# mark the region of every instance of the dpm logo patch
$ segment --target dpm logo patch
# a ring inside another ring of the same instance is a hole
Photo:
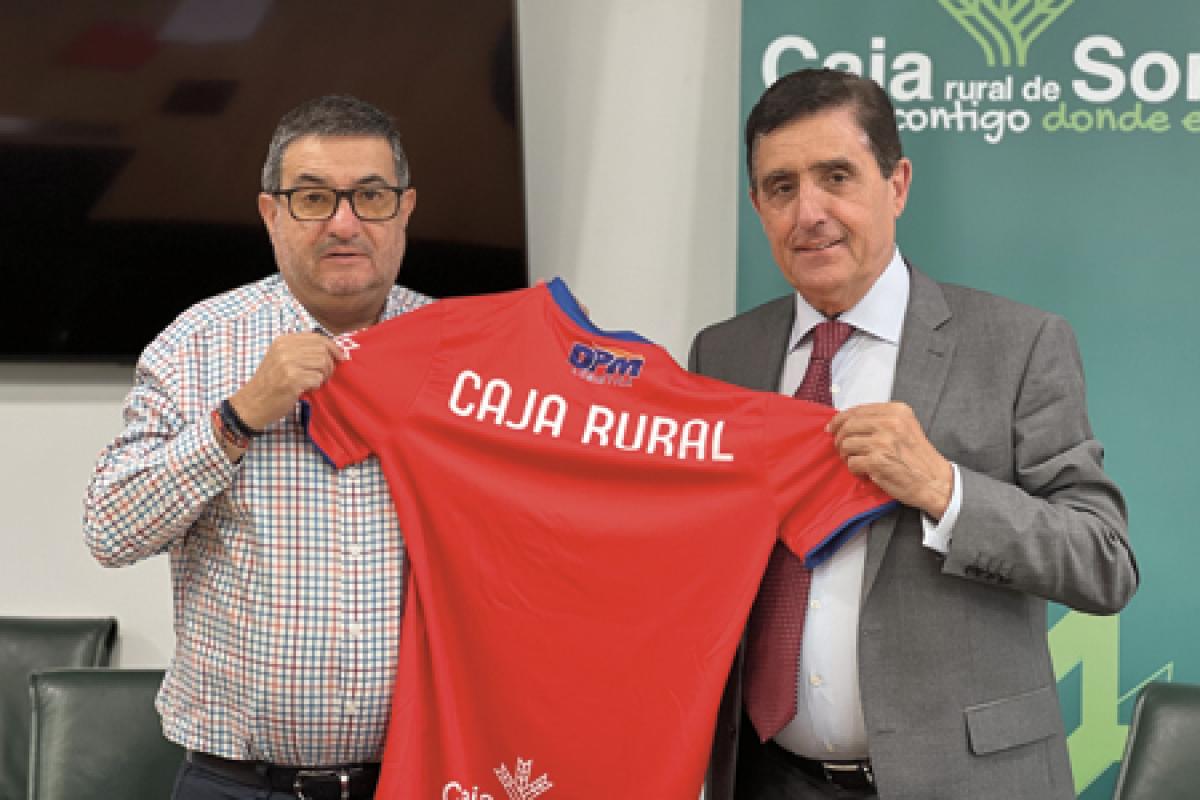
[[[589,344],[575,342],[569,354],[568,361],[577,377],[595,383],[622,386],[630,386],[636,378],[640,376],[645,360],[644,356],[632,352],[605,347],[593,343]]]

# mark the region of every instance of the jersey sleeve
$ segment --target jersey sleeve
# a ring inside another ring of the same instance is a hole
[[[341,468],[365,459],[378,448],[382,441],[402,425],[403,417],[426,378],[439,340],[443,314],[435,303],[359,332],[336,338],[348,358],[337,364],[331,377],[319,388],[301,397],[303,423],[310,440],[333,466]]]
[[[782,396],[773,396],[768,399],[766,419],[766,477],[775,501],[780,520],[780,538],[811,569],[829,557],[862,526],[894,508],[897,503],[869,480],[852,474],[841,459],[825,426],[835,412],[832,408]]]

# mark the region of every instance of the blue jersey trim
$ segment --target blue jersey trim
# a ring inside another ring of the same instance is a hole
[[[547,286],[555,302],[563,312],[569,316],[577,325],[594,334],[614,339],[647,344],[654,343],[633,331],[606,331],[595,326],[583,311],[564,281],[557,277],[547,282]]]
[[[826,538],[809,550],[804,559],[805,566],[809,569],[813,569],[823,563],[830,557],[862,527],[870,523],[899,506],[898,501],[893,500],[858,515],[848,520]]]
[[[299,403],[300,409],[299,416],[301,425],[309,441],[330,467],[338,469],[337,465],[319,445],[315,441],[312,437],[310,429],[310,424],[312,411],[309,401],[300,399]]]

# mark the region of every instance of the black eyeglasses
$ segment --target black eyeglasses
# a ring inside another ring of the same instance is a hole
[[[308,186],[270,192],[271,196],[286,197],[289,212],[297,221],[322,221],[330,219],[335,215],[341,200],[345,197],[357,219],[368,222],[379,222],[394,218],[399,212],[401,195],[408,189],[399,187],[383,185],[372,185],[343,190],[317,186]]]

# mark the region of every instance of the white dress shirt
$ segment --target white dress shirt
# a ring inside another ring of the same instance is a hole
[[[798,673],[797,715],[774,739],[785,749],[814,760],[866,759],[868,752],[858,680],[857,640],[868,531],[863,529],[813,572]],[[910,291],[910,275],[897,249],[885,271],[859,303],[838,317],[856,328],[832,361],[832,399],[838,410],[866,403],[887,402],[891,397],[902,328]],[[805,374],[812,349],[810,331],[825,318],[797,293],[795,321],[779,388],[782,394],[793,395]],[[960,482],[956,466],[950,507],[939,522],[924,517],[924,544],[945,554],[961,502]]]

